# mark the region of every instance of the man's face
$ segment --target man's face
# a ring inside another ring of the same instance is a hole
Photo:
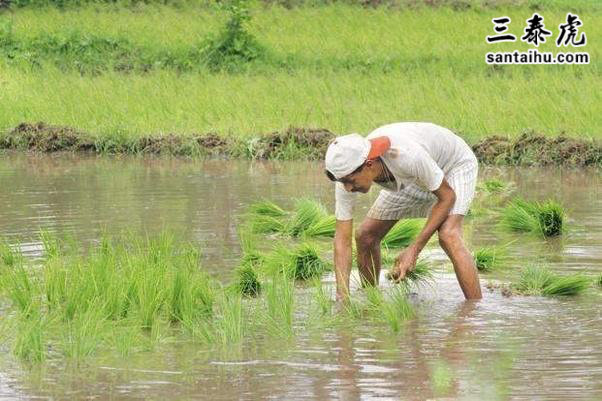
[[[371,170],[366,164],[360,171],[348,175],[344,177],[339,180],[344,186],[346,191],[351,192],[358,192],[367,193],[369,190],[373,182],[373,178]]]

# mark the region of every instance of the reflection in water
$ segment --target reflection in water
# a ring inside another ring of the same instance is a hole
[[[600,291],[575,299],[507,298],[486,291],[480,302],[465,302],[446,256],[435,244],[426,251],[437,267],[435,285],[420,289],[412,299],[419,313],[398,335],[367,322],[352,327],[299,332],[292,343],[265,338],[249,339],[226,355],[189,344],[162,344],[152,353],[137,354],[126,359],[105,354],[79,367],[56,365],[31,371],[11,359],[5,346],[0,345],[0,400],[36,397],[62,399],[112,398],[122,400],[151,399],[287,399],[353,400],[386,399],[602,399],[602,369]],[[166,228],[200,245],[206,269],[226,282],[239,256],[237,229],[246,206],[263,196],[291,208],[296,197],[311,196],[333,208],[333,190],[317,163],[265,163],[59,156],[36,156],[17,154],[0,157],[0,233],[31,256],[40,255],[39,229],[71,234],[91,242],[104,230],[116,233],[127,229],[156,232]],[[602,204],[600,172],[579,170],[481,168],[481,177],[496,177],[515,182],[517,194],[532,199],[555,198],[568,207],[569,231],[563,237],[551,240],[503,233],[497,228],[498,216],[493,209],[503,204],[506,198],[481,198],[465,226],[467,241],[472,246],[510,243],[508,269],[480,277],[509,280],[522,265],[535,261],[548,264],[556,271],[602,272]],[[374,190],[358,204],[357,217],[363,216],[378,191]],[[334,286],[333,275],[324,276],[325,285]],[[300,287],[300,298],[308,294]]]

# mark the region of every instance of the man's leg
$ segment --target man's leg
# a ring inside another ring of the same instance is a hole
[[[455,214],[451,214],[438,229],[439,243],[453,263],[456,276],[466,299],[478,299],[482,297],[478,274],[473,257],[465,246],[462,236],[462,229],[463,215]]]
[[[366,217],[357,230],[355,234],[357,253],[357,260],[362,286],[378,284],[381,265],[380,248],[380,243],[382,239],[386,234],[395,224],[398,220],[380,220]]]

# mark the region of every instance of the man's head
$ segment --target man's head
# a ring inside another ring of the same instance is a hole
[[[367,139],[358,134],[351,134],[335,138],[329,145],[325,157],[326,176],[333,181],[338,181],[343,183],[347,191],[356,192],[368,192],[373,181],[382,171],[380,156],[389,149],[390,145],[389,138],[385,136],[372,139]]]

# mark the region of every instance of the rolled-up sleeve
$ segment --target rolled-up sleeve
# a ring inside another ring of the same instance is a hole
[[[345,189],[343,184],[339,182],[335,182],[335,216],[337,220],[351,220],[353,215],[353,209],[355,201],[357,194],[352,192],[347,192]]]
[[[430,191],[435,191],[440,187],[444,177],[444,173],[429,154],[418,146],[413,153],[412,168],[413,175],[415,176],[419,185]]]

